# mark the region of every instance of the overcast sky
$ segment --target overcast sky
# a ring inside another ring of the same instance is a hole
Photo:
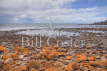
[[[78,23],[90,23],[103,21],[107,19],[107,0],[0,0],[0,23],[51,23],[49,22],[58,23],[75,23],[73,24]]]

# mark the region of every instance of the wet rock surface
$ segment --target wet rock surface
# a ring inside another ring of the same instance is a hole
[[[82,37],[82,39],[86,39],[86,41],[84,41],[88,44],[83,47],[66,47],[48,46],[36,47],[28,46],[23,47],[21,46],[21,42],[19,42],[21,39],[21,35],[16,35],[12,34],[10,35],[0,36],[0,71],[107,71],[107,46],[103,45],[100,46],[99,44],[98,41],[99,43],[98,39],[97,41],[95,36],[93,41],[93,35],[88,38],[89,37]],[[99,40],[101,39],[104,40],[104,44],[106,41],[103,39],[107,38],[107,37],[100,37]],[[97,42],[98,44],[96,46]],[[29,37],[31,36],[26,36]],[[91,44],[92,43],[94,44]]]

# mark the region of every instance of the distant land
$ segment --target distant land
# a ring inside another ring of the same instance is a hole
[[[97,22],[92,25],[107,25],[107,20],[101,22]]]

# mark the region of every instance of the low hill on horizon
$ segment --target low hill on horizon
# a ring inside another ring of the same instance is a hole
[[[107,25],[107,20],[104,21],[95,23],[93,24],[95,25]]]

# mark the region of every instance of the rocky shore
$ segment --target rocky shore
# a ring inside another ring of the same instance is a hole
[[[18,35],[14,34],[15,32],[16,31],[8,32],[2,32],[4,31],[0,32],[0,71],[107,71],[107,44],[106,46],[107,41],[107,37],[105,36],[100,35],[99,37],[98,35],[91,33],[81,33],[81,36],[77,36],[73,39],[76,40],[85,40],[85,44],[81,47],[77,43],[73,46],[58,47],[55,45],[50,46],[44,45],[40,47],[33,46],[21,46],[21,42],[20,41],[22,40],[22,36],[31,38],[31,36],[23,35]],[[48,38],[46,37],[42,37],[44,41]],[[64,39],[62,40],[65,40],[70,39],[68,38]],[[60,38],[59,38],[60,40],[62,39]]]

